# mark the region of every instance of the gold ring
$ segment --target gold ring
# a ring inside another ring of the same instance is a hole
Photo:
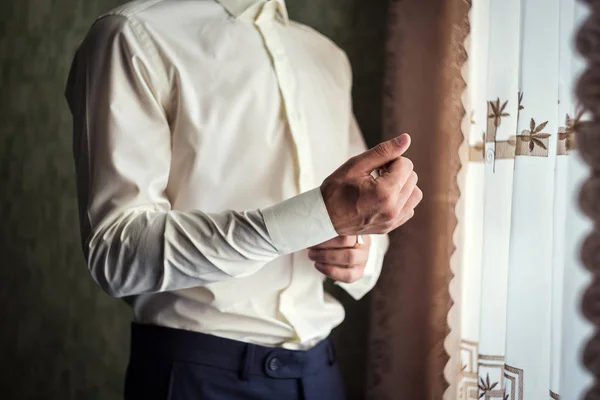
[[[359,248],[364,244],[364,240],[363,235],[357,235],[356,242],[354,246],[354,248]]]

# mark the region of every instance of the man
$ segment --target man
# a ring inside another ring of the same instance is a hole
[[[323,290],[323,280],[329,276],[357,299],[374,287],[388,243],[385,234],[410,219],[422,196],[411,162],[402,155],[411,142],[407,134],[366,151],[351,108],[351,68],[343,52],[319,33],[289,20],[283,0],[143,0],[126,4],[96,20],[76,54],[65,92],[74,120],[74,145],[83,249],[92,277],[112,297],[127,297],[134,311],[130,360],[126,376],[125,399],[343,399],[343,388],[328,335],[345,317],[341,305]]]

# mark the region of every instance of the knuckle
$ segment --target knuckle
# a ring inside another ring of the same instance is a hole
[[[382,157],[386,157],[389,155],[390,151],[388,143],[384,142],[377,144],[373,149],[375,153]]]
[[[337,280],[337,273],[336,268],[330,265],[327,265],[326,270],[325,268],[326,275],[332,279]]]
[[[394,210],[396,204],[396,199],[391,192],[386,191],[378,194],[376,199],[376,203],[377,209],[381,210],[383,214],[387,212],[385,211],[390,211]]]
[[[386,186],[382,185],[379,185],[375,186],[375,194],[374,192],[375,197],[379,204],[380,203],[384,203],[390,196],[390,192]]]
[[[342,171],[339,177],[339,181],[338,182],[340,187],[344,188],[344,190],[347,190],[353,184],[353,180],[354,176],[352,171],[351,169],[347,169],[343,171]]]
[[[325,264],[323,271],[324,269],[324,271],[327,276],[333,278],[331,279],[335,279],[335,275],[336,271],[330,264]]]
[[[384,224],[384,233],[388,233],[395,229],[396,228],[396,224],[392,222],[388,222]]]
[[[346,251],[345,259],[346,265],[350,265],[355,264],[356,260],[356,253],[353,251],[348,251],[347,253]]]
[[[339,255],[334,251],[333,251],[329,253],[328,254],[326,261],[327,263],[335,265],[339,263]]]
[[[394,219],[396,216],[396,214],[394,210],[390,208],[382,211],[382,216],[386,221],[390,221]]]
[[[352,247],[355,243],[355,237],[353,236],[345,236],[342,243],[342,247]]]
[[[346,270],[339,272],[339,275],[336,280],[347,283],[353,282],[351,280],[351,271]]]
[[[391,199],[388,199],[381,207],[381,214],[385,221],[390,221],[396,218],[398,214],[397,208],[396,206],[396,202]]]
[[[351,256],[351,254],[350,250],[345,250],[347,251],[343,251],[338,258],[337,263],[339,265],[347,265],[350,260]]]
[[[357,157],[355,156],[348,159],[345,164],[346,169],[345,167],[346,172],[349,170],[353,169],[356,166],[357,162]]]
[[[406,170],[413,171],[414,167],[414,166],[413,162],[409,159],[405,157],[404,157],[400,159],[400,167]]]
[[[410,174],[409,176],[409,180],[415,184],[415,186],[418,181],[418,177],[417,173],[413,170]]]
[[[319,271],[323,274],[327,276],[330,276],[331,274],[331,272],[327,264],[324,264],[320,263]]]

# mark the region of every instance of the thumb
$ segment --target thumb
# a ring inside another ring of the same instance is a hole
[[[410,134],[405,133],[393,139],[381,143],[357,156],[355,160],[354,167],[362,172],[370,174],[374,170],[380,168],[403,155],[410,146],[411,142]]]

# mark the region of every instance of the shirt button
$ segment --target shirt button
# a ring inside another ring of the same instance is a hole
[[[281,366],[281,362],[278,358],[274,357],[269,362],[268,366],[271,371],[277,371]]]

